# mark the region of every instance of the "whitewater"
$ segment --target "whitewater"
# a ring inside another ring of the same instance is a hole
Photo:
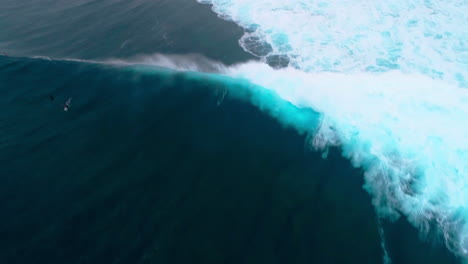
[[[313,131],[312,146],[326,155],[328,147],[338,146],[355,167],[363,168],[365,172],[365,189],[372,195],[372,202],[379,216],[392,220],[403,216],[423,233],[434,232],[440,235],[449,249],[464,259],[468,258],[468,27],[468,2],[459,0],[443,1],[426,0],[400,1],[362,1],[335,0],[327,1],[297,0],[198,0],[201,4],[212,4],[212,9],[223,19],[232,21],[244,28],[245,33],[239,42],[244,49],[258,57],[261,61],[236,65],[222,70],[229,76],[246,79],[254,84],[273,91],[285,100],[300,108],[309,109],[322,113],[319,128],[314,130],[315,124],[304,122],[288,113],[275,114],[278,119],[292,123],[299,131]]]

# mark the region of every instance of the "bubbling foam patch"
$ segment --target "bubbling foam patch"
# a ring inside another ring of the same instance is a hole
[[[213,5],[213,10],[225,19],[231,20],[243,27],[246,31],[240,42],[243,48],[267,61],[271,58],[286,58],[292,66],[305,71],[330,71],[351,72],[368,71],[379,72],[395,69],[405,72],[420,73],[468,87],[468,31],[462,25],[466,25],[467,21],[468,4],[462,0],[435,1],[431,0],[396,1],[332,0],[328,1],[296,0],[198,0],[199,2]]]

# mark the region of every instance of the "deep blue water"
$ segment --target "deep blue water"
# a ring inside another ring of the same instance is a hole
[[[300,135],[249,103],[250,93],[243,82],[215,79],[203,74],[178,72],[149,66],[124,66],[31,57],[37,56],[89,59],[125,58],[143,54],[162,53],[197,53],[229,64],[253,58],[238,47],[236,42],[242,31],[234,25],[218,19],[207,7],[191,1],[76,1],[71,4],[66,1],[32,1],[2,1],[0,15],[0,46],[9,56],[0,57],[0,263],[382,263],[383,254],[377,219],[368,194],[362,188],[362,171],[356,169],[334,148],[326,160],[307,146],[307,135]],[[459,263],[438,241],[438,236],[421,240],[416,230],[401,218],[397,223],[382,222],[387,250],[394,263]],[[227,87],[245,92],[242,97],[226,92]],[[63,111],[63,103],[72,97],[72,106],[68,112]]]
[[[141,54],[146,55],[154,53],[177,54],[198,53],[210,58],[223,61],[228,64],[251,59],[251,55],[243,51],[239,46],[237,40],[243,33],[242,29],[232,24],[220,19],[211,11],[209,6],[199,4],[192,0],[135,0],[131,1],[115,0],[76,0],[72,2],[64,0],[2,0],[0,15],[0,52],[20,56],[42,56],[91,59],[125,58]]]

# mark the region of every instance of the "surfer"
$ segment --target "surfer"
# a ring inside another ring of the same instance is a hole
[[[64,111],[68,111],[71,106],[71,99],[73,98],[68,98],[68,99],[65,103],[64,107]]]

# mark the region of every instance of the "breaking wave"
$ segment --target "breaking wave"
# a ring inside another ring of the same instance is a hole
[[[293,1],[199,0],[199,2],[213,5],[213,9],[221,18],[234,21],[246,30],[240,42],[245,50],[259,57],[263,61],[238,65],[225,70],[228,75],[246,79],[266,89],[273,90],[283,99],[301,108],[310,108],[323,114],[321,123],[312,143],[316,149],[326,152],[329,146],[341,146],[344,156],[350,159],[354,166],[365,169],[365,189],[372,194],[374,207],[380,216],[396,220],[402,213],[416,227],[425,232],[439,232],[450,250],[461,256],[468,257],[468,89],[468,50],[467,46],[468,32],[464,28],[468,6],[464,1],[378,1]],[[295,120],[295,126],[303,130],[312,125]],[[277,118],[295,119],[284,114]]]

